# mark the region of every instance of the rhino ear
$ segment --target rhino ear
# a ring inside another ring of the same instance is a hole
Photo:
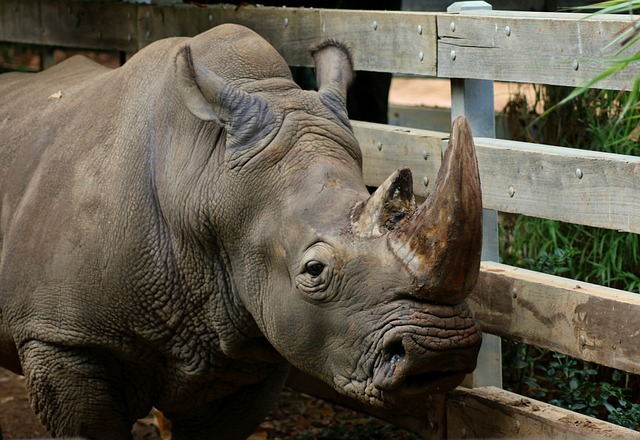
[[[328,39],[315,46],[310,48],[310,52],[315,62],[316,70],[316,78],[318,85],[318,91],[323,102],[335,112],[342,116],[346,117],[346,103],[347,91],[354,78],[353,61],[350,51],[344,43],[332,39]]]
[[[176,82],[184,103],[193,115],[205,121],[212,121],[223,125],[227,130],[227,148],[243,150],[264,143],[273,137],[277,120],[267,101],[260,97],[246,92],[230,84],[214,72],[197,62],[192,56],[190,45],[185,45],[180,49],[176,59]]]
[[[212,103],[206,98],[197,82],[197,77],[196,68],[193,63],[190,46],[186,45],[180,49],[176,58],[176,80],[178,89],[185,104],[192,114],[202,120],[209,121],[221,122],[213,108]]]

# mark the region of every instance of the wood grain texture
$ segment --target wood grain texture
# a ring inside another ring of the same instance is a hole
[[[170,6],[141,6],[139,43],[143,46],[157,39],[178,35],[191,36],[222,23],[236,23],[249,27],[262,35],[282,54],[291,66],[311,66],[312,62],[308,54],[309,46],[326,38],[338,38],[353,49],[355,69],[362,70],[410,73],[426,75],[436,75],[436,44],[435,15],[426,13],[410,13],[395,11],[371,11],[298,8],[256,7],[252,6],[234,7],[227,5],[213,5],[203,8],[197,8],[191,5],[174,5]]]
[[[607,16],[596,19],[580,14],[556,13],[533,13],[479,12],[466,14],[438,14],[438,76],[450,78],[473,78],[505,81],[573,86],[580,86],[609,67],[604,59],[615,54],[619,47],[607,45],[623,30],[631,24],[631,16]],[[630,89],[633,84],[633,78],[640,73],[640,68],[637,64],[597,84],[599,88]],[[621,55],[631,55],[640,49],[639,42]]]
[[[134,52],[159,39],[176,36],[193,36],[221,23],[235,23],[244,25],[258,32],[282,54],[291,66],[312,66],[312,61],[308,53],[309,46],[326,38],[339,38],[353,49],[355,66],[358,70],[381,71],[436,76],[437,38],[435,14],[393,11],[376,11],[265,7],[261,6],[208,5],[201,7],[191,4],[180,3],[168,5],[42,0],[27,2],[16,0],[0,0],[0,41],[4,41],[101,50],[119,50]]]
[[[15,42],[33,44],[37,44],[41,41],[40,12],[40,2],[22,2],[15,0],[8,1],[2,0],[0,3],[0,41]]]
[[[114,2],[84,2],[45,0],[26,2],[18,0],[0,0],[0,41],[19,42],[78,48],[135,51],[158,39],[174,36],[192,36],[221,23],[230,22],[242,24],[256,30],[274,45],[291,65],[310,66],[311,61],[307,54],[307,46],[324,38],[340,38],[353,47],[356,69],[455,78],[471,78],[577,86],[598,74],[607,66],[604,59],[616,52],[616,46],[606,46],[631,20],[626,16],[603,16],[596,19],[582,19],[576,14],[562,14],[490,11],[455,14],[389,11],[368,11],[221,5],[198,6],[191,4],[149,5]],[[640,66],[635,64],[596,86],[605,88],[629,89],[632,78],[639,74]],[[627,52],[638,51],[639,42]],[[451,51],[457,55],[452,60]]]
[[[484,208],[489,209],[629,232],[640,233],[640,157],[622,155],[486,138],[475,138],[476,150],[481,178]],[[377,186],[392,172],[404,165],[412,167],[416,194],[423,196],[430,192],[421,182],[426,176],[433,183],[441,161],[440,147],[446,142],[447,133],[365,123],[354,121],[354,130],[363,150],[365,165],[365,180],[368,185]],[[426,152],[428,160],[422,159]]]
[[[435,183],[437,174],[442,162],[442,151],[443,139],[447,138],[449,134],[444,133],[357,121],[352,121],[354,132],[363,152],[364,162],[363,167],[365,183],[370,186],[379,186],[390,175],[395,171],[406,166],[412,169],[414,192],[417,196],[426,197],[430,192]]]
[[[607,439],[612,438],[634,440],[640,439],[640,433],[554,406],[493,387],[469,389],[459,388],[448,394],[447,409],[447,438],[456,439],[487,439],[491,438],[579,440],[592,439]]]
[[[560,352],[582,359],[640,375],[640,347],[637,343],[640,328],[637,324],[640,313],[640,295],[540,273],[492,262],[483,262],[477,287],[470,298],[470,304],[483,330],[489,333]]]
[[[640,157],[620,155],[494,139],[475,138],[483,191],[483,201],[486,208],[504,212],[517,213],[538,217],[616,230],[640,233]]]
[[[118,4],[98,2],[94,3],[67,1],[42,1],[40,2],[41,15],[40,19],[41,39],[39,43],[44,45],[91,49],[95,46],[103,50],[112,50],[135,51],[137,47],[136,40],[138,6],[126,3]]]

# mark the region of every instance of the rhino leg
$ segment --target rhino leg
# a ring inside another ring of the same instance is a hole
[[[21,351],[22,363],[32,407],[47,430],[56,437],[76,437],[95,439],[130,439],[132,426],[137,418],[135,410],[137,395],[125,395],[124,391],[127,381],[131,380],[121,368],[114,368],[113,364],[107,366],[96,361],[96,353],[84,353],[80,350],[52,345],[38,341],[29,341]]]
[[[289,371],[289,365],[284,365],[273,374],[260,383],[242,388],[224,399],[202,407],[196,412],[192,411],[187,415],[171,413],[165,413],[172,423],[172,440],[206,440],[219,439],[232,440],[236,439],[243,440],[252,434],[270,410],[274,408]]]

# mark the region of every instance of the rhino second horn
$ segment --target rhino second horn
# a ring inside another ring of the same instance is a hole
[[[435,188],[411,222],[407,222],[393,232],[389,239],[390,246],[415,277],[414,290],[411,294],[421,299],[441,303],[455,304],[461,302],[469,294],[476,284],[479,271],[482,245],[482,200],[479,173],[471,129],[466,118],[460,116],[454,121],[447,150],[437,177]]]
[[[395,172],[371,195],[367,201],[356,205],[352,214],[352,230],[355,235],[361,238],[368,238],[379,237],[396,226],[402,220],[415,211],[416,205],[413,193],[413,181],[411,171],[406,167]]]

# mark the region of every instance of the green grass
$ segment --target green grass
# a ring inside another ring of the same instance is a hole
[[[503,215],[500,223],[501,241],[501,258],[504,263],[516,266],[632,292],[640,293],[640,237],[636,234],[615,231],[517,215]]]

